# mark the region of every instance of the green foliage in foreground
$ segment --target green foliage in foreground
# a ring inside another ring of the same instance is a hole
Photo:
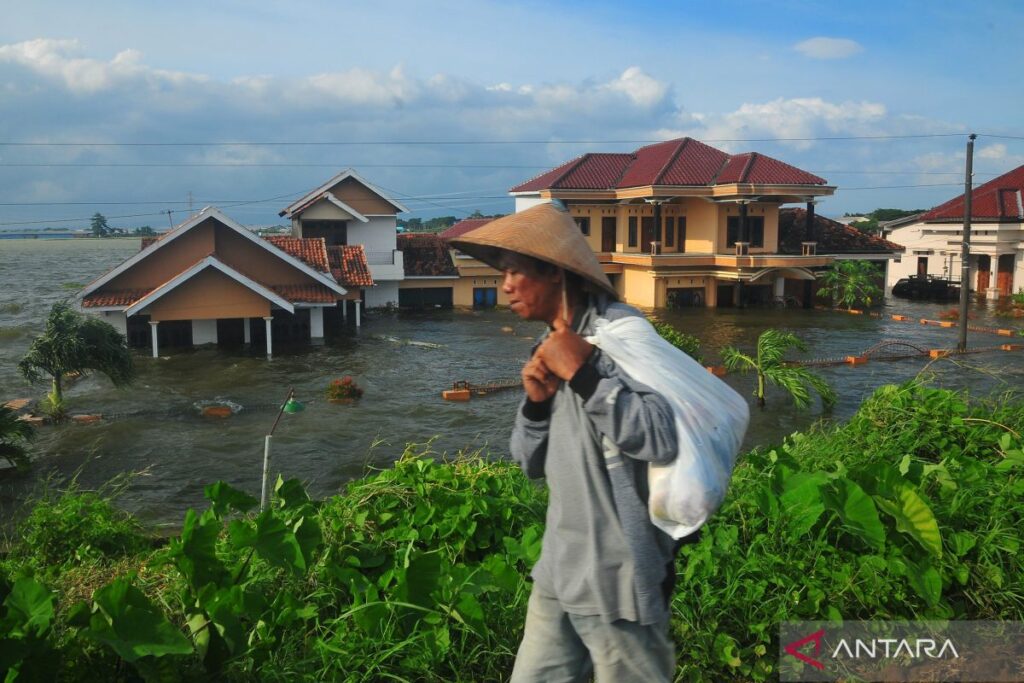
[[[28,443],[35,437],[35,431],[31,424],[20,419],[17,413],[5,405],[0,404],[0,459],[19,469],[27,469],[29,461]]]
[[[699,363],[703,362],[702,355],[700,349],[700,340],[695,336],[680,332],[674,327],[667,323],[656,321],[652,319],[651,323],[659,335],[671,344],[685,353]]]
[[[157,550],[75,553],[75,539],[89,532],[60,519],[81,509],[63,499],[38,504],[36,512],[68,537],[62,551],[38,555],[29,551],[40,535],[18,539],[0,563],[0,668],[14,679],[111,680],[500,680],[507,677],[521,633],[529,586],[524,578],[539,552],[545,496],[511,464],[471,458],[442,463],[410,448],[393,467],[350,485],[344,495],[318,502],[308,499],[296,481],[279,482],[273,507],[257,515],[253,498],[222,483],[207,487],[208,509],[189,512],[181,535]],[[776,678],[778,622],[789,619],[1024,619],[1024,502],[1024,404],[1017,399],[975,405],[953,392],[909,384],[881,388],[846,425],[810,434],[795,434],[780,446],[749,453],[737,468],[729,498],[698,543],[684,548],[677,562],[679,582],[672,606],[672,631],[678,650],[678,681],[762,681]],[[150,542],[139,533],[139,549]]]

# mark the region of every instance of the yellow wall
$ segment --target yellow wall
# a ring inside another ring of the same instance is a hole
[[[154,288],[170,280],[202,259],[215,251],[213,226],[215,222],[211,219],[191,229],[183,235],[166,244],[148,247],[154,252],[145,257],[139,262],[101,287],[98,293],[127,289],[147,289]]]
[[[213,268],[209,267],[141,311],[150,315],[151,321],[256,317],[270,316],[270,302],[264,298]]]
[[[692,199],[687,201],[687,234],[686,253],[712,253],[716,251],[717,244],[715,240],[717,230],[720,205],[713,204],[701,199]]]
[[[633,305],[651,308],[656,307],[656,290],[655,281],[651,273],[644,269],[626,267],[622,273],[623,291],[623,298],[625,302]]]

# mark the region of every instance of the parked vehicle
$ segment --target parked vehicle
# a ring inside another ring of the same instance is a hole
[[[892,294],[897,297],[913,299],[924,299],[942,301],[957,299],[960,293],[960,283],[946,279],[928,275],[923,276],[914,276],[900,279],[892,288]]]

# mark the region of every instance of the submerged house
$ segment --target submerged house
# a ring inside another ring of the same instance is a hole
[[[833,194],[836,188],[820,177],[760,153],[729,154],[689,137],[644,146],[630,153],[588,153],[510,189],[518,212],[543,201],[560,200],[573,216],[624,302],[646,307],[665,307],[671,301],[680,306],[729,306],[768,301],[785,293],[788,281],[814,281],[816,269],[831,263],[833,257],[817,253],[815,241],[808,234],[798,254],[785,254],[779,250],[779,210],[783,204],[806,203],[807,212],[813,212],[815,199]],[[801,302],[810,307],[809,296]]]
[[[291,221],[293,238],[322,238],[328,247],[361,245],[375,286],[365,289],[364,302],[367,307],[397,306],[399,299],[399,285],[404,278],[403,258],[396,241],[397,227],[397,213],[408,211],[404,205],[364,179],[352,169],[346,169],[294,202],[278,214]]]
[[[362,245],[330,244],[322,237],[258,236],[213,207],[208,207],[158,238],[144,240],[139,252],[87,285],[79,294],[82,310],[98,315],[126,335],[131,346],[151,347],[154,358],[162,347],[213,344],[249,344],[264,347],[270,357],[274,341],[305,341],[323,338],[325,327],[347,319],[351,307],[355,325],[359,325],[362,293],[374,284]]]
[[[1006,297],[1024,287],[1024,164],[973,189],[972,193],[971,226],[968,288],[991,299]],[[890,263],[887,285],[891,288],[899,279],[914,276],[928,276],[959,281],[962,270],[961,245],[963,238],[965,201],[963,194],[917,216],[890,224],[889,237],[906,246],[905,256],[893,258]]]

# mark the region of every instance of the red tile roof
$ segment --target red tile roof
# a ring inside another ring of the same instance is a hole
[[[341,299],[341,296],[321,285],[271,285],[270,289],[292,303],[333,303]]]
[[[397,248],[403,252],[404,266],[404,272],[407,277],[445,277],[458,277],[458,271],[452,261],[450,252],[444,240],[440,235],[425,233],[398,234]],[[482,223],[487,221],[481,218]]]
[[[981,220],[993,222],[1018,222],[1024,219],[1021,205],[1024,192],[1024,164],[973,189],[972,194],[972,220]],[[921,215],[919,220],[925,222],[962,222],[964,214],[964,194],[940,205]]]
[[[455,238],[462,235],[470,231],[479,228],[495,219],[491,218],[481,218],[479,219],[465,219],[456,223],[447,229],[438,234],[444,240]]]
[[[129,306],[154,290],[153,289],[136,289],[93,292],[82,299],[81,305],[86,308],[98,307]]]
[[[903,246],[867,233],[815,213],[814,230],[815,240],[818,244],[816,250],[818,254],[841,254],[896,253],[904,251]],[[784,208],[779,210],[779,252],[783,254],[802,254],[802,242],[806,241],[806,233],[807,211],[801,208]]]
[[[330,269],[325,240],[321,237],[313,238],[300,238],[288,236],[265,236],[264,239],[273,245],[321,273],[329,273]]]
[[[773,158],[757,153],[731,155],[691,138],[680,138],[643,147],[632,153],[586,154],[512,188],[510,192],[526,192],[553,189],[607,190],[651,185],[690,186],[707,186],[737,182],[786,185],[826,185],[826,180]]]
[[[327,254],[330,267],[330,272],[336,281],[346,287],[365,287],[374,285],[370,270],[367,263],[365,251],[362,245],[339,245],[327,247]]]

